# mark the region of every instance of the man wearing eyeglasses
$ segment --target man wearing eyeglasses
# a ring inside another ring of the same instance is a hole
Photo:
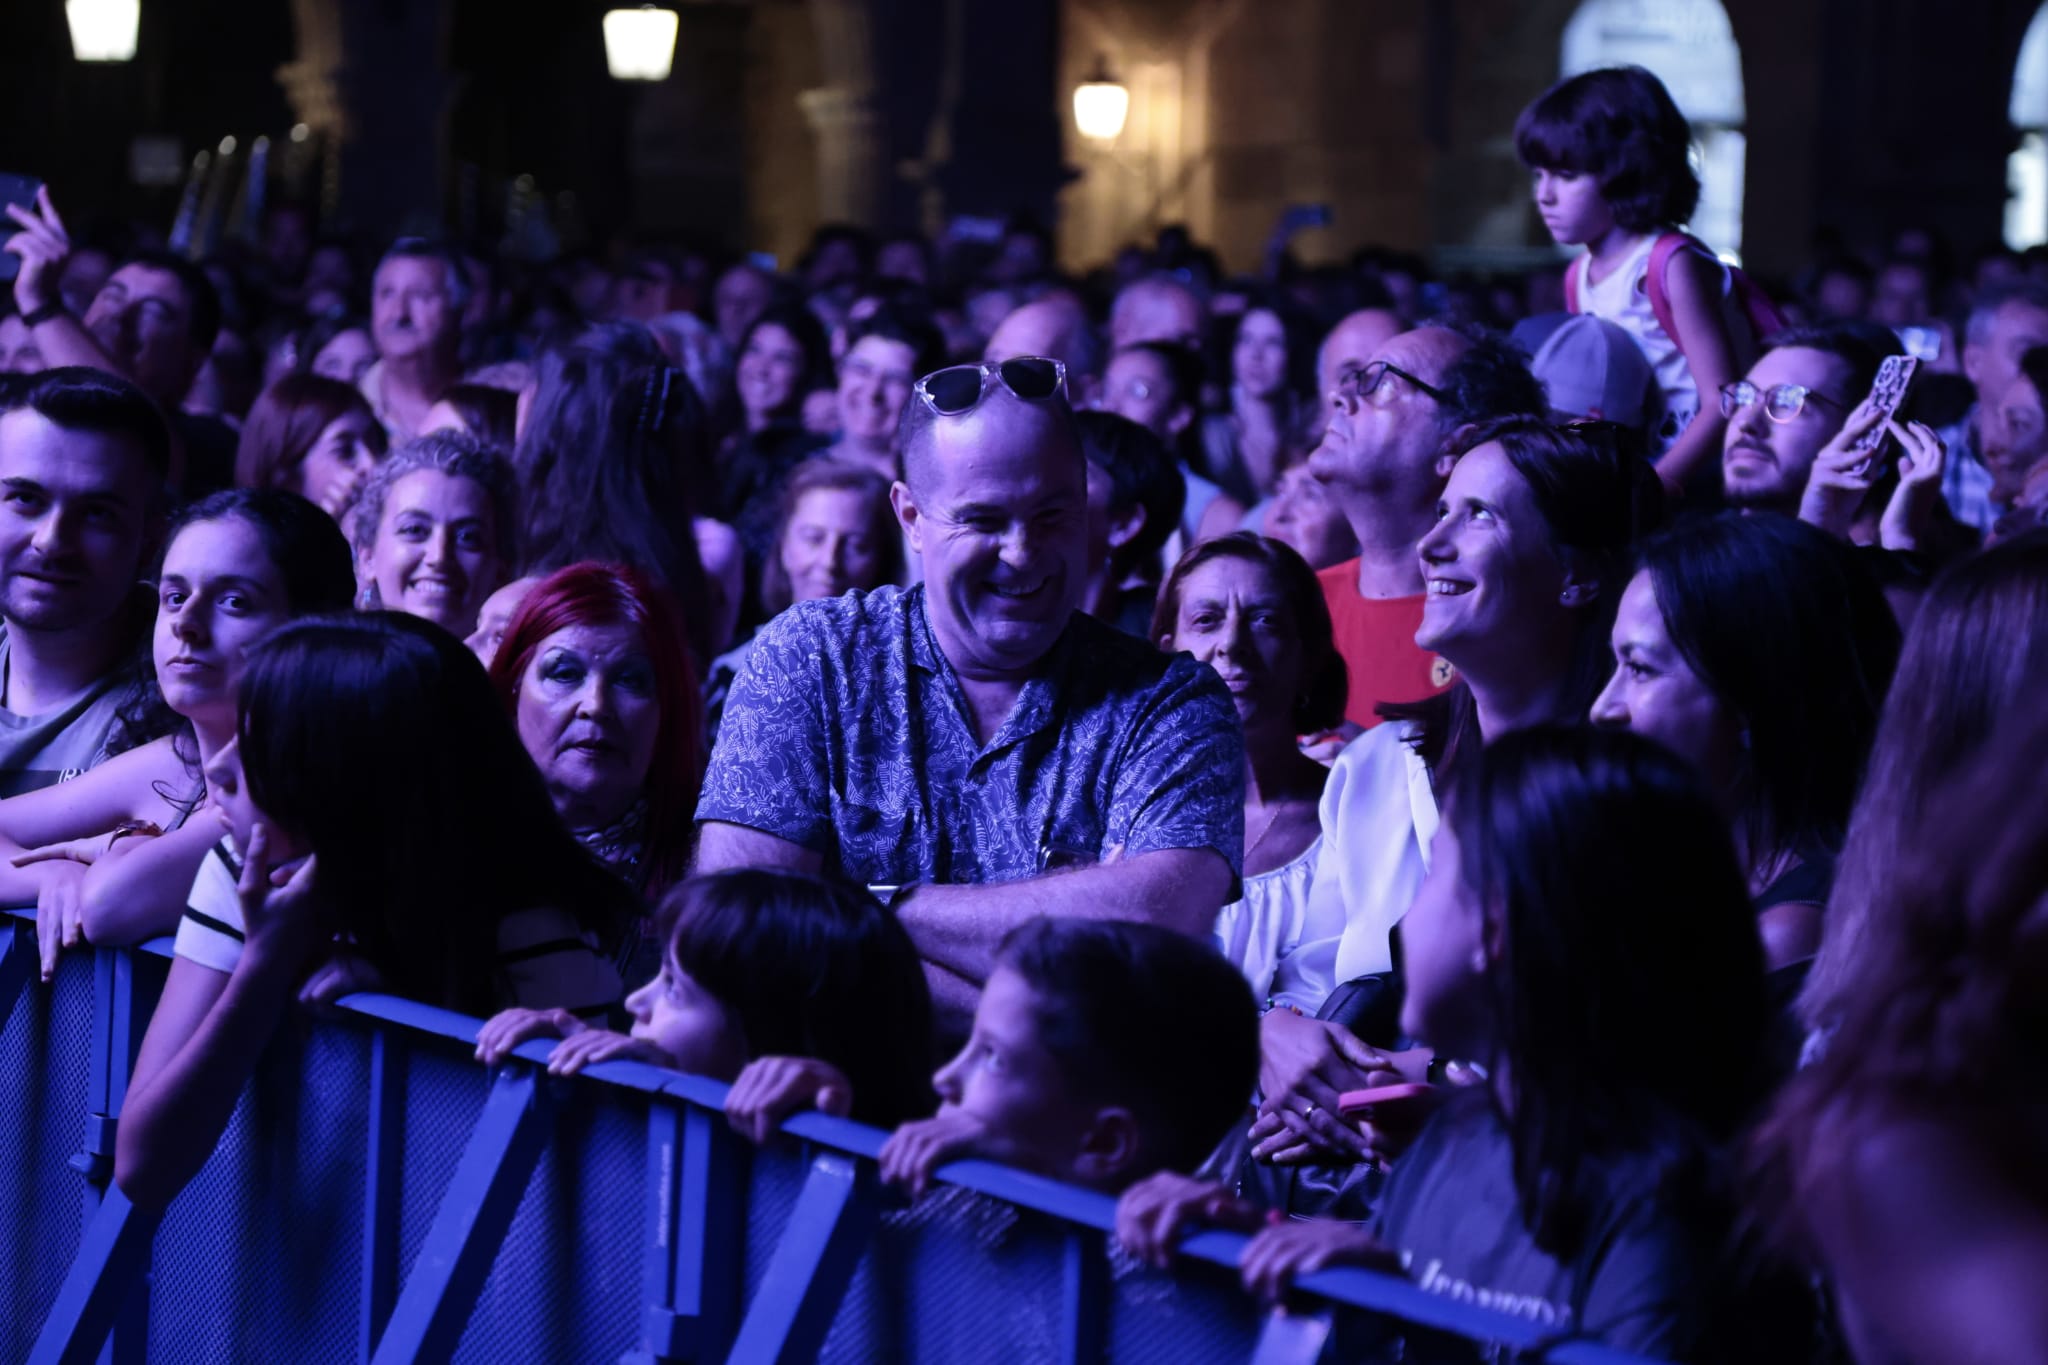
[[[1884,353],[1853,326],[1834,324],[1788,330],[1775,336],[1744,378],[1722,387],[1721,408],[1727,419],[1722,467],[1725,496],[1730,505],[1753,511],[1771,511],[1797,517],[1814,460],[1840,430],[1849,414],[1869,391]]]
[[[750,865],[831,872],[868,885],[889,901],[924,956],[944,1031],[962,1031],[1004,934],[1037,914],[1137,919],[1204,936],[1237,884],[1243,845],[1244,747],[1234,705],[1216,673],[1185,654],[1168,655],[1078,611],[1088,579],[1086,469],[1059,361],[1025,357],[937,371],[917,382],[902,423],[905,476],[891,491],[900,524],[924,563],[922,584],[799,604],[765,627],[731,690],[699,804],[699,873]]]
[[[1436,463],[1446,437],[1463,425],[1510,413],[1544,413],[1545,397],[1518,352],[1496,338],[1474,338],[1446,328],[1429,327],[1392,335],[1360,361],[1351,337],[1377,321],[1370,315],[1355,315],[1338,326],[1324,345],[1321,367],[1328,372],[1324,434],[1308,460],[1308,471],[1325,486],[1358,540],[1360,556],[1318,572],[1332,617],[1334,643],[1348,671],[1347,730],[1369,728],[1380,721],[1375,708],[1383,702],[1416,702],[1445,689],[1454,677],[1448,664],[1413,641],[1421,622],[1424,585],[1417,544],[1436,522],[1436,507],[1444,482]]]

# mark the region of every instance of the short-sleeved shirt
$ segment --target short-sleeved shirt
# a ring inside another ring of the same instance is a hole
[[[0,798],[16,796],[67,780],[105,761],[107,742],[116,723],[122,690],[116,685],[121,671],[115,670],[59,704],[31,717],[0,709]],[[0,680],[5,678],[11,662],[11,647],[5,628],[0,626]]]
[[[1226,690],[1213,670],[1184,654],[1168,655],[1077,612],[1021,691],[1009,717],[986,745],[977,738],[964,692],[929,627],[923,587],[885,589],[798,604],[764,627],[732,687],[697,811],[697,819],[742,825],[821,852],[830,871],[870,885],[986,883],[1030,877],[1050,868],[1098,862],[1117,846],[1126,857],[1167,849],[1213,849],[1238,873],[1242,863],[1244,779],[1243,733]]]
[[[1364,598],[1357,589],[1359,564],[1356,558],[1321,570],[1318,575],[1332,619],[1333,644],[1346,666],[1349,686],[1344,718],[1368,730],[1379,723],[1377,704],[1421,701],[1446,689],[1455,678],[1455,671],[1446,659],[1414,643],[1426,599],[1422,594],[1384,599]]]
[[[1699,1165],[1673,1154],[1605,1160],[1593,1174],[1594,1202],[1580,1253],[1563,1260],[1538,1246],[1519,1213],[1510,1136],[1491,1106],[1477,1090],[1460,1093],[1432,1118],[1393,1168],[1379,1205],[1375,1233],[1401,1255],[1409,1278],[1425,1290],[1531,1321],[1562,1336],[1586,1334],[1616,1348],[1662,1359],[1697,1359],[1716,1318],[1726,1309],[1717,1261],[1730,1227]],[[1713,1359],[1741,1359],[1747,1356],[1710,1354]],[[1416,1358],[1437,1358],[1425,1349]]]
[[[604,1022],[623,996],[618,969],[578,932],[571,916],[559,909],[537,908],[506,914],[498,924],[498,1007],[562,1008],[595,1022]],[[242,865],[230,842],[224,839],[207,853],[198,871],[174,940],[174,954],[223,973],[232,973],[241,958],[246,936],[238,888]]]

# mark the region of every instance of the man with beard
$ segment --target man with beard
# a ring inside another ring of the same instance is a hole
[[[1723,481],[1727,502],[1746,511],[1771,511],[1796,518],[1815,459],[1841,429],[1850,412],[1867,396],[1886,351],[1873,339],[1889,335],[1850,325],[1835,324],[1787,330],[1776,335],[1745,377],[1723,388],[1720,402],[1729,422],[1724,436]]]
[[[102,761],[130,670],[145,640],[150,617],[146,598],[138,599],[138,583],[146,572],[161,530],[170,438],[158,410],[137,387],[97,369],[74,367],[43,372],[18,406],[0,416],[0,796],[12,796],[73,777]]]
[[[899,522],[925,567],[922,584],[797,604],[768,625],[733,684],[699,805],[698,873],[751,865],[833,872],[884,894],[925,958],[943,1031],[962,1032],[1006,932],[1039,914],[1144,920],[1201,938],[1235,891],[1243,850],[1243,740],[1231,699],[1215,672],[1186,654],[1168,655],[1078,611],[1088,574],[1087,465],[1057,361],[1026,356],[1001,363],[950,367],[920,379],[902,416],[903,478],[891,490]]]

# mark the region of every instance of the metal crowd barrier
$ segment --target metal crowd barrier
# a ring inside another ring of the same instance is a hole
[[[1430,1327],[1562,1365],[1626,1365],[1632,1358],[1583,1341],[1549,1345],[1536,1325],[1426,1293],[1398,1278],[1348,1268],[1305,1278],[1297,1312],[1267,1315],[1240,1289],[1234,1267],[1244,1239],[1216,1231],[1192,1237],[1172,1274],[1134,1266],[1107,1245],[1111,1199],[984,1161],[945,1167],[942,1189],[913,1206],[878,1185],[875,1160],[884,1132],[814,1113],[792,1119],[777,1142],[756,1150],[724,1125],[722,1084],[634,1063],[605,1063],[570,1081],[545,1075],[550,1043],[530,1043],[494,1072],[472,1060],[476,1020],[389,996],[351,995],[328,1021],[294,1015],[269,1046],[212,1159],[159,1220],[134,1208],[110,1182],[114,1133],[128,1073],[168,965],[169,938],[132,950],[67,951],[51,984],[40,984],[32,915],[0,917],[0,1142],[16,1171],[0,1188],[0,1360],[41,1362],[556,1362],[799,1361],[1313,1362],[1333,1356],[1332,1334],[1374,1317]]]

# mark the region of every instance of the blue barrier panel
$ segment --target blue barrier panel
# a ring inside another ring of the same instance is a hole
[[[940,1189],[914,1206],[876,1185],[873,1159],[886,1135],[846,1120],[802,1114],[759,1151],[723,1128],[723,1085],[631,1063],[608,1063],[567,1082],[541,1071],[551,1045],[527,1044],[495,1076],[472,1061],[475,1021],[387,996],[350,996],[325,1020],[295,1015],[268,1047],[212,1159],[150,1232],[92,1186],[110,1139],[128,1064],[124,1008],[146,1019],[169,947],[163,939],[127,954],[66,953],[53,984],[21,983],[0,1033],[0,1131],[19,1173],[0,1185],[0,1359],[24,1359],[48,1320],[47,1359],[91,1359],[111,1322],[126,1354],[164,1362],[269,1360],[522,1362],[821,1361],[1110,1361],[1122,1365],[1313,1361],[1326,1355],[1332,1330],[1406,1321],[1525,1351],[1557,1365],[1627,1365],[1631,1358],[1582,1341],[1549,1347],[1534,1325],[1430,1296],[1404,1280],[1359,1270],[1326,1271],[1301,1285],[1314,1317],[1270,1319],[1240,1291],[1234,1267],[1244,1239],[1215,1231],[1192,1237],[1172,1274],[1137,1266],[1106,1245],[1114,1206],[1109,1198],[980,1161],[945,1167]],[[34,937],[19,917],[0,922],[0,1007]]]

